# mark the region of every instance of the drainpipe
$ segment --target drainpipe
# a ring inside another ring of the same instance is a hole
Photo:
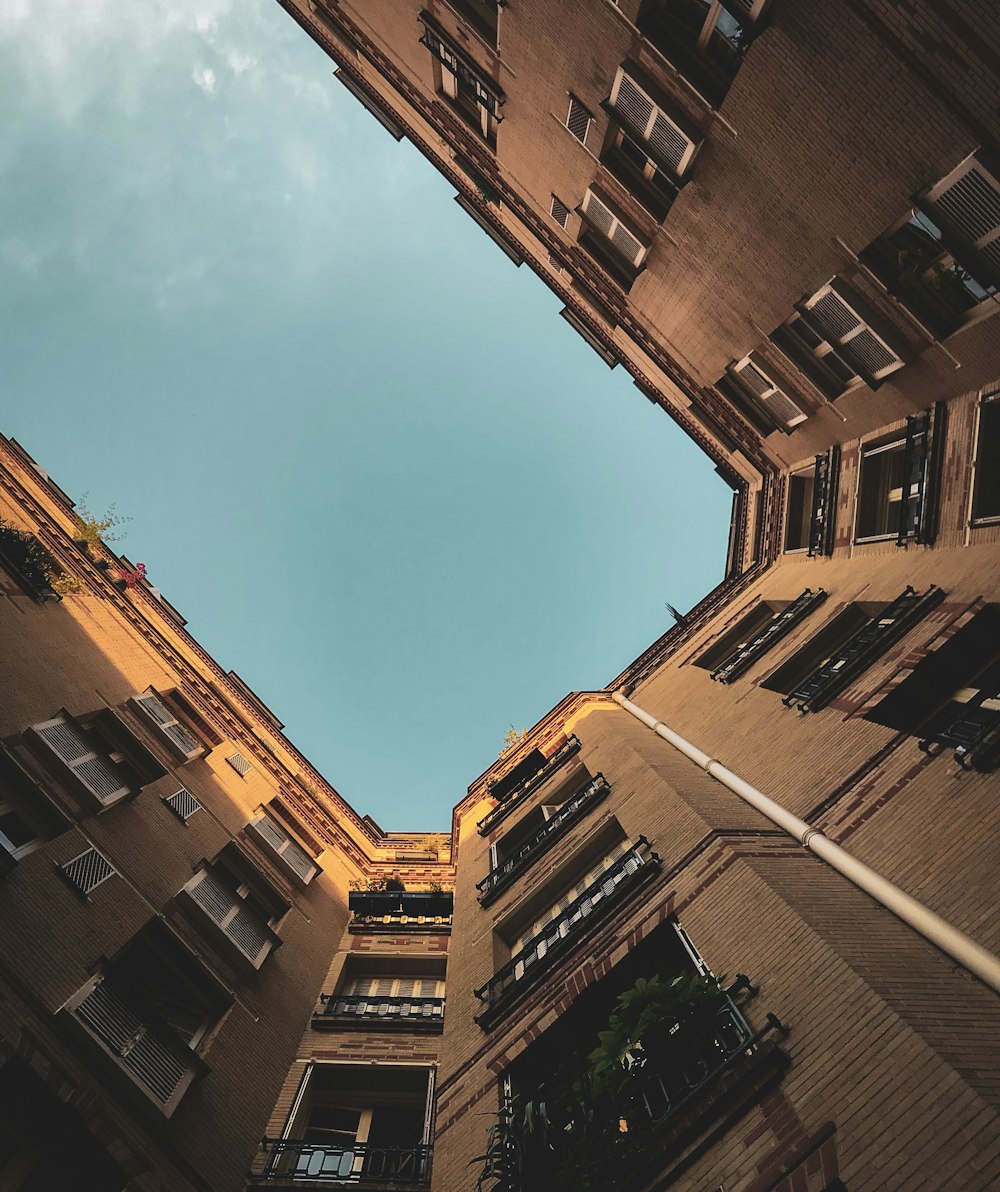
[[[789,811],[630,701],[621,690],[612,695],[618,704],[743,800],[793,837],[964,968],[979,978],[994,991],[1000,993],[1000,959],[968,936],[847,852],[817,829]]]

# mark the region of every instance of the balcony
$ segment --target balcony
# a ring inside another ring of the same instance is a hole
[[[524,873],[529,867],[610,791],[610,784],[599,773],[594,779],[558,808],[555,814],[477,884],[479,903],[486,907],[520,875]]]
[[[660,859],[655,852],[643,855],[650,843],[641,836],[637,842],[563,910],[558,917],[550,921],[483,986],[473,992],[486,1007],[475,1019],[484,1030],[490,1030],[531,989],[552,972],[556,964],[659,869]]]
[[[349,893],[349,906],[352,916],[349,926],[350,932],[397,932],[401,929],[412,931],[450,931],[453,907],[453,891],[355,890]]]
[[[536,750],[490,788],[490,794],[498,800],[498,805],[476,824],[480,835],[485,835],[510,814],[524,799],[545,782],[573,756],[580,751],[580,742],[575,736],[571,736],[547,759]]]
[[[253,1183],[283,1184],[292,1187],[315,1184],[385,1186],[389,1187],[426,1185],[429,1181],[432,1149],[428,1144],[409,1147],[381,1147],[355,1142],[342,1147],[296,1139],[264,1139],[261,1145],[266,1157],[266,1167]]]
[[[438,1033],[443,1029],[445,998],[424,996],[390,996],[355,994],[335,994],[320,996],[324,1008],[313,1016],[312,1029],[331,1030],[370,1029]]]

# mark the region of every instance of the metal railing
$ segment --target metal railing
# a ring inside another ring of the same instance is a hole
[[[755,661],[766,653],[827,598],[827,593],[821,588],[815,592],[807,588],[783,610],[775,615],[751,640],[740,646],[723,661],[709,676],[720,683],[727,683],[743,674]]]
[[[338,1184],[354,1184],[377,1183],[406,1186],[429,1183],[432,1148],[428,1144],[409,1147],[374,1147],[360,1142],[342,1147],[296,1139],[270,1139],[265,1137],[260,1144],[266,1156],[266,1164],[260,1178],[267,1180],[278,1180]]]
[[[877,616],[873,618],[834,652],[832,656],[781,701],[787,706],[795,706],[802,712],[819,710],[823,707],[909,630],[918,620],[943,599],[945,593],[934,584],[922,594],[909,586]]]
[[[525,798],[542,784],[572,756],[580,750],[580,740],[572,734],[546,761],[542,767],[507,794],[498,805],[476,824],[480,835],[484,835],[509,814]]]
[[[485,906],[510,884],[513,879],[524,871],[594,805],[610,791],[610,785],[600,772],[585,786],[559,807],[552,817],[527,838],[520,846],[487,874],[477,885],[479,903]]]
[[[429,1021],[443,1022],[445,1003],[444,997],[404,996],[387,996],[352,994],[320,994],[320,1001],[325,1004],[319,1014],[323,1017],[342,1017],[358,1019],[383,1019]]]
[[[918,741],[918,747],[930,756],[936,756],[946,747],[954,747],[954,759],[965,769],[971,769],[978,763],[984,767],[993,761],[1000,745],[1000,711],[982,706],[986,701],[1000,699],[1000,691],[981,690],[976,697],[963,706],[951,720],[945,720],[926,737]]]
[[[515,994],[527,988],[551,968],[559,957],[575,944],[636,886],[641,878],[659,867],[660,859],[654,851],[646,858],[641,850],[650,846],[645,837],[640,837],[637,842],[563,910],[557,917],[544,925],[539,932],[481,987],[473,992],[486,1008],[476,1019],[485,1030],[512,1001]]]
[[[815,456],[813,499],[810,514],[808,549],[809,558],[829,555],[833,553],[836,515],[836,500],[839,476],[840,452],[839,447],[832,447],[826,453]]]

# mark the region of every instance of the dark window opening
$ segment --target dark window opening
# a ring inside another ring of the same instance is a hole
[[[834,400],[860,380],[855,368],[800,315],[796,314],[792,319],[776,329],[771,338],[781,349],[829,399]]]
[[[763,688],[786,695],[792,692],[809,674],[829,660],[836,650],[868,623],[872,615],[880,609],[880,605],[868,606],[852,603],[835,616],[808,641],[787,660],[768,675],[760,684]]]
[[[810,531],[815,489],[816,470],[814,465],[808,469],[792,474],[789,479],[786,519],[785,551],[793,551],[807,549],[810,543]]]
[[[714,641],[693,663],[696,667],[713,671],[740,647],[746,644],[773,619],[776,612],[780,612],[788,603],[771,601],[760,603],[742,617],[736,625]]]
[[[499,0],[447,0],[448,4],[466,20],[492,47],[496,48],[499,20]]]
[[[972,507],[973,521],[988,521],[1000,519],[1000,394],[992,394],[979,405],[979,426],[976,447],[975,474]]]
[[[923,415],[908,418],[903,438],[862,448],[855,534],[855,541],[874,541],[893,538],[903,547],[910,538],[919,543],[930,541],[932,534],[929,504],[937,469],[941,435],[932,431],[932,416],[930,410]],[[933,430],[940,433],[943,426],[940,414],[936,409],[933,421]]]

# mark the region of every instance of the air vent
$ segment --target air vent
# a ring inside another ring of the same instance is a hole
[[[116,873],[112,865],[95,848],[90,848],[60,867],[68,881],[83,894],[87,894]]]

